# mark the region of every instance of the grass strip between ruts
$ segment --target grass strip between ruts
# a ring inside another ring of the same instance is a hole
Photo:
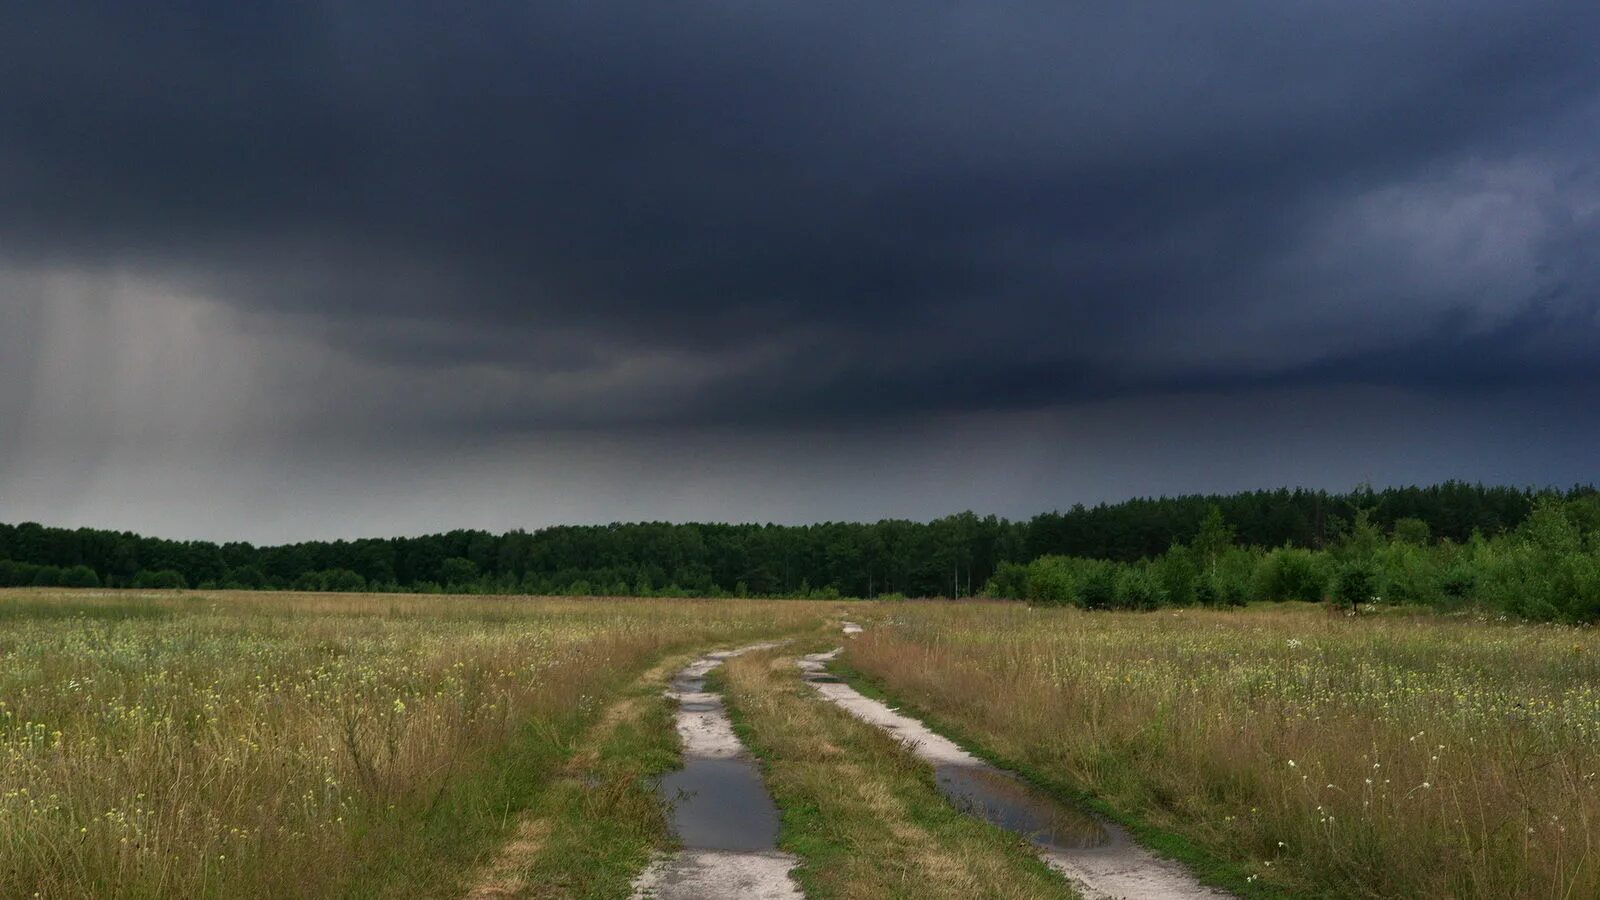
[[[1022,839],[957,811],[937,791],[930,768],[888,736],[819,698],[799,677],[793,648],[734,659],[717,675],[738,734],[761,761],[767,785],[781,812],[780,847],[802,859],[795,875],[808,897],[867,899],[901,897],[931,900],[966,898],[1061,898],[1075,896],[1063,879],[1043,864]]]

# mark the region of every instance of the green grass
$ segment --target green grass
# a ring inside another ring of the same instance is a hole
[[[957,723],[931,710],[891,693],[882,682],[849,665],[840,658],[828,666],[830,672],[864,695],[882,702],[922,722],[976,756],[1018,775],[1033,786],[1058,800],[1116,823],[1127,829],[1142,845],[1159,855],[1184,863],[1203,883],[1227,890],[1246,900],[1283,900],[1312,897],[1334,899],[1332,894],[1290,893],[1249,879],[1248,873],[1238,866],[1215,856],[1181,834],[1157,826],[1145,819],[1117,807],[1079,785],[1051,776],[1039,768],[995,752],[978,742]]]
[[[664,663],[658,663],[642,678],[637,670],[618,669],[594,688],[598,696],[615,699],[609,707],[572,710],[522,727],[513,743],[465,775],[453,779],[414,816],[388,817],[377,826],[388,831],[366,836],[391,848],[353,878],[347,896],[371,898],[453,896],[462,893],[461,873],[483,868],[485,856],[496,851],[503,857],[488,865],[514,861],[522,864],[499,875],[513,875],[518,888],[494,894],[539,898],[626,898],[633,876],[643,868],[652,850],[666,845],[666,824],[649,779],[678,765],[671,703],[662,696]],[[538,838],[537,845],[517,846],[529,827]]]
[[[662,680],[649,677],[633,687],[611,711],[579,753],[577,761],[530,812],[531,836],[538,846],[516,874],[521,886],[512,895],[530,897],[617,898],[628,896],[633,878],[646,866],[652,851],[669,846],[668,826],[654,787],[654,778],[679,765],[677,739],[673,726],[673,703],[661,696]]]
[[[1036,783],[1122,821],[1154,848],[1188,863],[1203,876],[1249,896],[1519,898],[1600,896],[1600,778],[1600,692],[1600,641],[1592,629],[1491,623],[1425,616],[1347,616],[1315,606],[1115,613],[1000,605],[907,604],[849,645],[846,662],[928,723]]]
[[[547,721],[521,728],[510,746],[474,767],[473,772],[451,779],[435,794],[412,807],[409,815],[388,815],[357,827],[357,839],[363,844],[388,848],[354,872],[343,893],[352,898],[451,896],[461,892],[461,875],[487,852],[500,845],[506,835],[505,824],[550,789],[552,779],[568,756],[585,723],[578,716],[567,716],[556,722]]]
[[[623,599],[604,602],[495,598],[27,590],[0,593],[0,895],[44,898],[147,897],[460,897],[488,863],[513,849],[559,895],[618,896],[663,831],[659,806],[643,781],[674,759],[668,712],[636,681],[661,656],[818,628],[839,604]],[[545,842],[528,842],[521,825],[530,809],[562,823]],[[636,715],[607,719],[620,697],[637,703]]]
[[[798,676],[792,650],[747,655],[729,662],[719,676],[738,735],[760,759],[767,784],[781,811],[780,846],[802,860],[795,874],[808,897],[877,900],[881,898],[1065,898],[1075,896],[1064,880],[1046,867],[1023,839],[956,811],[937,790],[931,769],[885,734],[818,698]]]

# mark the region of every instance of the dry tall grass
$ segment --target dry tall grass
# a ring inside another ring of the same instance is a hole
[[[1275,884],[1297,894],[1348,897],[1590,898],[1600,896],[1600,638],[1594,630],[1400,617],[1345,619],[1308,606],[1234,612],[1190,610],[1116,615],[1000,605],[907,604],[848,647],[848,662],[992,751],[1052,780],[1092,790],[1113,807],[1179,833],[1218,857],[1240,861],[1257,885]]]
[[[655,657],[669,649],[766,637],[819,621],[821,605],[771,602],[607,601],[254,594],[147,595],[12,591],[0,597],[0,895],[55,897],[276,897],[440,895],[456,888],[484,847],[461,845],[471,834],[490,841],[514,821],[505,804],[528,800],[545,768],[554,769],[578,726]]]

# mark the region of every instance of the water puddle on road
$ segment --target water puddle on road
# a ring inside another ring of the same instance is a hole
[[[1111,836],[1099,822],[1035,791],[1015,777],[994,768],[965,765],[944,765],[935,767],[936,784],[943,795],[957,808],[1006,830],[1019,834],[1040,846],[1076,849],[1099,847],[1109,842]]]
[[[667,774],[660,783],[660,794],[670,806],[671,829],[686,848],[712,850],[770,850],[776,847],[779,824],[778,812],[750,759],[688,758],[683,768]]]
[[[687,850],[772,850],[776,847],[779,819],[776,807],[764,786],[755,761],[735,737],[721,696],[706,689],[706,675],[729,657],[771,645],[758,646],[706,655],[679,672],[672,680],[667,694],[678,701],[677,724],[683,751],[683,767],[663,775],[656,789],[669,810],[670,828]]]
[[[776,849],[780,821],[777,808],[765,788],[754,758],[737,739],[720,695],[706,690],[706,675],[729,658],[745,652],[778,646],[767,642],[731,651],[708,654],[683,669],[672,681],[667,695],[678,702],[675,725],[681,741],[683,767],[661,777],[656,789],[667,808],[670,828],[684,848],[677,855],[660,857],[635,880],[633,897],[667,900],[798,900],[802,897],[788,873],[799,860]]]
[[[1154,857],[1118,825],[1101,821],[1028,785],[1016,774],[995,767],[914,719],[879,701],[864,696],[825,669],[840,650],[830,652],[812,654],[797,661],[805,680],[825,699],[899,739],[912,753],[933,766],[937,787],[955,808],[1029,839],[1044,862],[1063,874],[1087,900],[1118,900],[1137,897],[1143,900],[1220,900],[1230,895],[1202,885],[1179,864]]]
[[[1032,788],[1015,775],[996,768],[924,728],[919,722],[900,716],[894,711],[864,697],[824,668],[832,654],[816,654],[799,661],[803,679],[829,699],[899,737],[934,766],[936,786],[954,807],[1006,830],[1022,835],[1041,848],[1079,849],[1105,846],[1114,837],[1100,821]]]
[[[672,696],[680,696],[688,694],[696,694],[704,692],[705,686],[705,673],[710,670],[704,665],[705,661],[701,660],[675,675],[671,681],[668,693]]]

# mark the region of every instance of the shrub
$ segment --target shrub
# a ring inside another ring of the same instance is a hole
[[[1457,605],[1465,602],[1471,598],[1478,584],[1479,574],[1471,563],[1463,561],[1450,566],[1442,572],[1439,581],[1440,594],[1439,599],[1443,605]]]
[[[1117,573],[1114,581],[1115,605],[1123,608],[1149,610],[1163,604],[1166,594],[1151,568],[1143,565],[1122,567]]]
[[[43,587],[55,587],[61,585],[62,570],[54,566],[40,566],[35,569],[32,581],[32,586]]]
[[[1416,518],[1405,517],[1397,519],[1394,523],[1392,531],[1395,542],[1420,547],[1428,544],[1431,536],[1431,529],[1426,521]]]
[[[1023,597],[1030,602],[1056,605],[1081,604],[1081,596],[1077,579],[1074,575],[1069,557],[1047,556],[1037,559],[1026,567],[1023,590]]]
[[[25,563],[20,563],[0,558],[0,586],[17,586],[31,583],[32,577],[32,565]]]
[[[1326,556],[1303,549],[1284,547],[1273,551],[1265,557],[1257,568],[1255,589],[1257,598],[1268,600],[1287,600],[1320,601],[1329,578]]]
[[[187,581],[181,573],[170,569],[157,571],[141,570],[134,576],[132,587],[139,589],[156,590],[171,590],[187,588]]]
[[[1112,607],[1116,600],[1116,575],[1119,568],[1111,563],[1098,560],[1086,560],[1083,562],[1096,564],[1085,567],[1079,588],[1080,604],[1087,609],[1107,609]]]
[[[1012,562],[1000,562],[994,573],[985,585],[982,592],[984,596],[995,598],[1014,599],[1026,599],[1027,578],[1031,569],[1028,565]]]
[[[224,578],[224,582],[233,587],[247,589],[259,589],[265,585],[266,578],[259,568],[248,566],[229,570]]]
[[[1369,602],[1373,599],[1377,583],[1376,573],[1370,564],[1352,561],[1341,566],[1335,575],[1330,586],[1330,593],[1333,599],[1354,609],[1360,602]]]
[[[325,590],[343,592],[360,592],[367,590],[367,580],[357,572],[346,569],[332,569],[323,573],[324,578]]]
[[[1174,544],[1166,553],[1151,564],[1153,575],[1158,583],[1166,603],[1176,606],[1187,606],[1197,602],[1196,586],[1199,570],[1194,553],[1180,544]]]
[[[467,589],[476,583],[478,578],[478,566],[472,561],[462,557],[452,557],[443,561],[440,567],[440,581],[448,590],[455,591]]]
[[[93,569],[85,565],[77,565],[68,569],[61,574],[60,583],[62,587],[89,588],[101,587],[101,582],[99,576]]]
[[[1440,606],[1445,605],[1436,555],[1417,545],[1396,542],[1378,553],[1374,560],[1375,592],[1380,599],[1388,603]]]
[[[1243,606],[1251,596],[1254,576],[1261,555],[1259,550],[1241,548],[1232,548],[1220,556],[1214,564],[1210,577],[1218,597],[1218,602],[1232,606]]]
[[[320,572],[305,572],[298,576],[291,584],[291,589],[295,591],[312,592],[319,592],[327,589],[324,574]]]

